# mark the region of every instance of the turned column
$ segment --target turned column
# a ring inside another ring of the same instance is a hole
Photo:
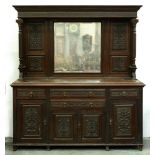
[[[23,49],[22,40],[23,39],[22,32],[23,34],[22,30],[23,24],[23,20],[20,18],[19,18],[15,21],[18,23],[19,29],[19,69],[18,67],[19,71],[19,79],[22,80],[23,80],[23,73],[25,68],[24,61]]]
[[[136,79],[136,70],[137,68],[135,63],[136,59],[136,25],[138,21],[138,19],[134,18],[132,19],[131,20],[131,26],[132,30],[131,28],[132,32],[132,33],[131,37],[132,35],[131,42],[132,40],[131,45],[132,43],[131,49],[132,53],[131,54],[132,58],[131,59],[131,63],[130,67],[131,73],[131,77],[134,79]]]

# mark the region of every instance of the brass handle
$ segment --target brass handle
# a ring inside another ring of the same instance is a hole
[[[63,105],[65,108],[67,103],[65,102],[64,102]]]
[[[29,94],[30,97],[33,97],[33,93],[32,90]]]
[[[125,92],[124,90],[121,94],[122,96],[126,96],[127,94],[126,90]]]
[[[89,96],[93,96],[94,94],[94,93],[90,91],[89,94]]]

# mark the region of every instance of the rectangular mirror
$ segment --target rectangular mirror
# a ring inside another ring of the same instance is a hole
[[[54,25],[54,72],[57,73],[100,73],[101,71],[101,23],[97,22],[55,22]]]

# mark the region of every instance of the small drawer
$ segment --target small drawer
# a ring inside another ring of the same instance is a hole
[[[64,97],[62,98],[67,97],[79,97],[77,98],[82,97],[105,97],[105,89],[50,89],[50,96],[51,98],[58,97]]]
[[[51,106],[51,108],[95,108],[104,107],[105,105],[105,100],[86,100],[88,101],[82,100],[51,100],[50,104]]]
[[[44,99],[46,97],[45,92],[45,90],[44,89],[40,89],[32,88],[33,89],[25,88],[17,88],[17,95],[16,93],[17,98],[24,99],[34,99],[32,98],[37,99]]]
[[[138,97],[139,95],[139,89],[110,89],[110,96],[113,97]]]

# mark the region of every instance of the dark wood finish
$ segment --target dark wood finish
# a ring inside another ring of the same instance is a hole
[[[120,18],[129,17],[136,17],[137,15],[137,13],[136,13],[141,6],[128,6],[110,6],[106,5],[108,6],[34,6],[14,6],[15,8],[18,12],[18,17],[25,18],[42,18],[46,17],[51,18],[94,18],[113,17],[122,17]]]
[[[143,133],[142,126],[142,91],[144,84],[136,79],[136,66],[135,62],[136,54],[136,35],[137,11],[142,6],[14,6],[18,12],[19,38],[19,79],[11,84],[13,88],[13,147],[15,151],[18,146],[44,146],[48,149],[52,146],[105,146],[107,151],[112,146],[137,146],[137,148],[142,149],[143,143],[142,137]],[[54,73],[54,22],[101,22],[101,73]]]

